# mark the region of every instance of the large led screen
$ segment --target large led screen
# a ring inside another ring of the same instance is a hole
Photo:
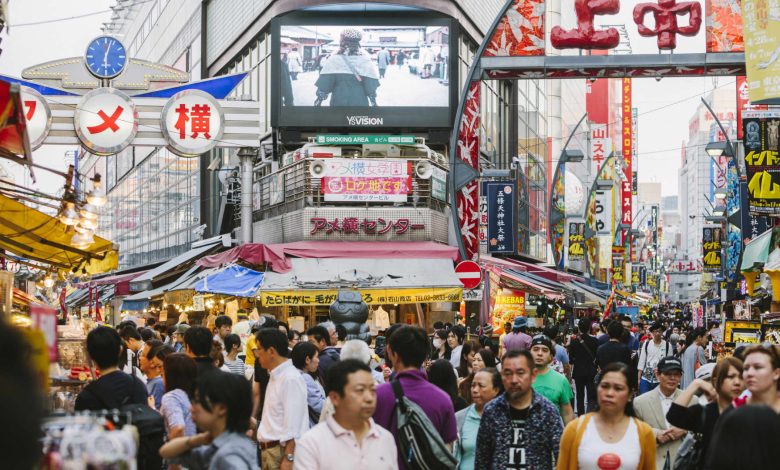
[[[441,128],[450,126],[455,78],[451,69],[452,25],[450,20],[438,18],[416,18],[412,16],[402,24],[385,24],[384,19],[362,24],[342,18],[339,24],[329,21],[282,19],[277,25],[276,69],[274,73],[277,78],[275,98],[276,124],[281,127],[405,127]]]

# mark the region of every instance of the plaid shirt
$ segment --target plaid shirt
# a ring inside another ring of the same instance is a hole
[[[525,430],[527,436],[526,457],[529,470],[553,470],[559,450],[559,445],[563,430],[563,423],[557,406],[533,391],[533,395]],[[513,433],[509,406],[505,392],[487,404],[484,409],[478,433],[475,466],[475,470],[500,470],[506,469]]]

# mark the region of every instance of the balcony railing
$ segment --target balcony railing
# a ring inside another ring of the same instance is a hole
[[[253,188],[253,220],[258,221],[271,218],[308,207],[410,207],[427,208],[444,213],[448,205],[446,201],[434,197],[432,190],[434,178],[420,178],[414,171],[418,162],[427,162],[447,174],[446,168],[442,163],[424,158],[410,158],[404,159],[412,163],[411,186],[405,202],[353,201],[326,201],[322,189],[322,178],[314,177],[310,171],[311,165],[317,159],[305,158],[269,174],[255,173]]]

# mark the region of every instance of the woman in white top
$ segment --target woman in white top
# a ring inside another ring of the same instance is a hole
[[[597,378],[597,407],[595,412],[586,414],[571,422],[566,427],[562,437],[557,464],[557,470],[655,470],[655,436],[650,426],[634,417],[630,400],[635,385],[627,365],[618,362],[608,365]]]

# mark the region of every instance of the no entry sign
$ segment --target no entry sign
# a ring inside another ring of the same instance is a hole
[[[482,279],[482,272],[480,267],[476,262],[470,261],[462,261],[456,266],[455,270],[456,274],[465,288],[472,289],[478,286]]]

